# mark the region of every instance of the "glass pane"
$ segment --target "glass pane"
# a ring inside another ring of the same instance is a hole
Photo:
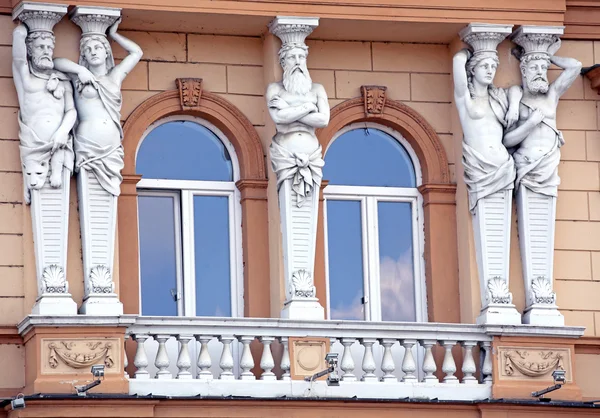
[[[363,283],[363,263],[361,217],[361,201],[332,200],[327,199],[327,225],[330,313],[330,319],[349,320],[365,320],[363,301],[364,292]]]
[[[228,198],[224,196],[194,196],[194,231],[196,290],[196,316],[231,316],[230,263],[229,218]]]
[[[174,212],[175,198],[171,196],[138,196],[139,214],[139,227],[142,315],[171,316],[177,316],[177,303],[174,299],[172,293],[177,291],[177,260],[175,227],[176,229]]]
[[[233,181],[232,166],[231,158],[223,144],[213,132],[200,124],[190,121],[174,121],[160,125],[149,133],[143,141],[137,154],[136,167],[137,174],[142,174],[144,178],[217,181]]]
[[[340,136],[331,144],[325,156],[324,179],[329,180],[329,184],[340,185],[369,186],[407,187],[416,187],[416,179],[413,165],[409,155],[404,148],[395,138],[380,130],[373,128],[358,128],[350,131]]]
[[[379,251],[380,265],[380,280],[382,320],[387,321],[416,321],[414,286],[413,238],[411,204],[403,202],[378,202]]]

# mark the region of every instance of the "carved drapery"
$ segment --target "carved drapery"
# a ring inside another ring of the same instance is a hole
[[[109,342],[104,343],[100,342],[87,342],[85,351],[75,350],[75,342],[61,341],[60,343],[52,342],[48,344],[49,353],[48,364],[51,368],[56,369],[59,365],[59,360],[71,368],[78,369],[87,368],[102,361],[106,368],[112,368],[115,363],[111,355],[112,344]]]

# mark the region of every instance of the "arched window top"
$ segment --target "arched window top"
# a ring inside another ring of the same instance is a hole
[[[174,118],[167,118],[156,123],[149,128],[138,149],[136,163],[136,172],[147,179],[191,180],[214,181],[234,181],[238,176],[236,163],[233,148],[227,139],[215,126],[201,119],[178,116]]]
[[[399,133],[381,125],[369,123],[357,123],[348,126],[339,132],[334,138],[327,149],[325,157],[324,178],[332,185],[369,186],[414,188],[421,184],[420,168],[413,163],[418,161],[412,150]]]

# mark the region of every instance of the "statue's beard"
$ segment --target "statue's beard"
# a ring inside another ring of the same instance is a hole
[[[286,91],[293,94],[304,95],[308,94],[311,90],[312,86],[312,80],[305,65],[304,66],[296,65],[288,68],[284,70],[283,79],[283,85]]]
[[[41,56],[37,57],[32,57],[32,63],[35,68],[41,70],[50,70],[54,68],[53,62],[51,58],[47,56]]]
[[[530,92],[535,94],[540,93],[544,94],[548,92],[549,88],[549,85],[548,80],[543,77],[538,77],[532,80],[527,80],[527,87]]]

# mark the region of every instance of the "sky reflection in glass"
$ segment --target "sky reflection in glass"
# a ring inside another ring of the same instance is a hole
[[[139,221],[140,258],[141,280],[141,293],[142,315],[171,316],[177,316],[177,304],[172,295],[170,290],[177,291],[177,285],[175,227],[180,228],[175,225],[174,210],[174,197],[168,196],[146,196],[140,195],[138,199]]]
[[[411,204],[407,202],[380,202],[378,204],[380,283],[382,321],[416,321],[414,288],[414,278]]]
[[[395,187],[416,187],[415,171],[410,157],[404,148],[395,138],[380,130],[373,128],[359,128],[344,133],[331,144],[326,154],[323,178],[333,185],[372,186]]]
[[[194,230],[196,289],[196,316],[231,316],[230,279],[230,263],[228,197],[223,196],[194,196]]]
[[[137,154],[136,169],[138,174],[142,174],[144,178],[185,180],[223,181],[233,181],[233,177],[231,157],[221,141],[214,133],[205,127],[195,122],[182,120],[164,123],[151,131],[144,139]]]
[[[328,256],[329,274],[330,318],[340,320],[360,320],[365,319],[363,309],[362,298],[364,294],[361,217],[361,201],[333,200],[327,199]]]

